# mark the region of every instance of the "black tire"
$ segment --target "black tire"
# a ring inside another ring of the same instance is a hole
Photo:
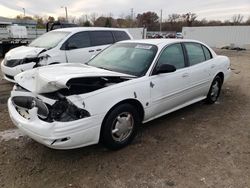
[[[221,77],[217,75],[214,79],[210,87],[209,91],[207,95],[206,101],[208,104],[212,104],[216,102],[220,94],[222,85],[222,81]]]
[[[121,104],[113,109],[107,116],[105,121],[103,123],[100,138],[101,143],[107,148],[113,150],[117,150],[122,148],[126,146],[131,143],[135,136],[136,136],[137,132],[138,125],[141,123],[140,120],[139,114],[135,107],[129,104]],[[124,140],[117,141],[119,140],[119,134],[124,134],[126,133],[121,133],[127,131],[129,132],[126,138],[125,135],[124,136]],[[130,123],[128,122],[131,122],[131,126],[133,123],[133,126],[129,127],[129,129],[125,129],[126,125]],[[125,124],[120,123],[121,120],[125,122]],[[120,124],[121,126],[118,130],[117,126],[119,127]],[[113,133],[113,131],[117,131],[117,133]],[[126,120],[129,118],[131,120]],[[120,119],[120,121],[117,120]]]

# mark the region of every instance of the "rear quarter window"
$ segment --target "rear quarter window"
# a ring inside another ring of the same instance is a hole
[[[130,38],[128,34],[124,31],[113,31],[113,33],[115,37],[116,41],[118,41],[129,40]]]
[[[212,59],[212,55],[209,49],[206,47],[202,45],[203,50],[205,55],[206,60]]]
[[[186,49],[189,62],[190,66],[198,64],[202,62],[206,61],[203,49],[202,48],[201,44],[195,43],[185,43],[185,47]]]
[[[112,44],[114,43],[114,39],[111,31],[90,31],[89,34],[90,32],[91,45],[94,46],[105,45]]]

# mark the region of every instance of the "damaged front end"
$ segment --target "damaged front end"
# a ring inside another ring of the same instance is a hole
[[[107,87],[111,89],[114,85],[135,78],[134,76],[108,71],[84,65],[55,65],[52,67],[45,67],[27,71],[16,76],[15,79],[17,83],[12,90],[10,99],[8,101],[8,107],[10,116],[14,124],[26,134],[35,140],[49,147],[57,149],[67,149],[85,146],[98,143],[101,129],[101,125],[105,115],[104,111],[99,111],[93,107],[90,98],[101,92],[105,92]]]
[[[50,104],[42,101],[42,100],[37,97],[31,96],[12,96],[11,100],[17,111],[20,115],[26,119],[28,119],[32,118],[29,112],[32,108],[37,108],[37,117],[43,121],[48,122],[50,123],[55,121],[60,122],[65,122],[72,121],[84,118],[90,116],[90,113],[84,109],[79,108],[70,101],[65,97],[62,95],[58,93],[57,96],[57,100],[53,101],[55,102]]]
[[[37,115],[39,119],[48,122],[68,122],[90,117],[90,113],[85,109],[85,105],[82,96],[88,93],[99,91],[104,88],[135,78],[134,76],[118,73],[84,65],[77,65],[74,64],[70,65],[55,65],[52,67],[45,67],[27,71],[16,76],[15,79],[17,83],[12,92],[11,100],[19,114],[27,119],[30,119],[29,111],[37,107]]]

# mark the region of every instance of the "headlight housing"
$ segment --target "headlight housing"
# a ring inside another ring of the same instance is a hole
[[[33,62],[37,63],[39,59],[36,57],[27,57],[23,59],[14,59],[8,60],[4,59],[4,65],[8,67],[14,67],[19,65]]]
[[[72,121],[84,118],[90,116],[89,112],[84,109],[79,108],[76,106],[71,102],[66,99],[62,99],[60,100],[55,102],[52,106],[50,110],[50,118],[56,121],[65,122]]]
[[[8,67],[14,67],[19,65],[22,64],[23,60],[21,59],[12,59],[10,60],[4,60],[4,65]]]
[[[46,54],[41,56],[40,55],[39,60],[37,66],[43,66],[48,64],[48,61],[50,57],[48,54]]]

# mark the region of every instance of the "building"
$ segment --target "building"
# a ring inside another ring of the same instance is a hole
[[[33,27],[33,29],[36,28],[37,22],[38,21],[26,19],[19,19],[11,18],[1,17],[0,15],[0,28],[4,28],[9,25],[15,24],[23,26],[27,26],[25,27],[30,28],[32,29]]]

